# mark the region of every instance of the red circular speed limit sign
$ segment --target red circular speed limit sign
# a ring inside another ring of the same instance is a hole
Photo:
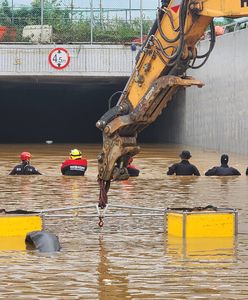
[[[69,65],[70,61],[70,57],[69,53],[66,49],[62,48],[54,48],[50,53],[48,58],[50,65],[54,68],[59,70],[63,69]]]

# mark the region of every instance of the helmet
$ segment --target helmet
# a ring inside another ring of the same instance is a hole
[[[23,161],[30,160],[31,158],[31,154],[28,152],[22,152],[20,155],[20,159]]]
[[[82,157],[82,155],[81,151],[80,151],[77,149],[73,149],[72,151],[71,149],[70,155],[71,159],[76,160],[74,159],[78,159]]]
[[[179,156],[183,159],[190,159],[192,157],[190,152],[186,150],[182,151],[182,152]]]
[[[229,160],[229,156],[227,154],[223,154],[221,157],[221,164],[227,164]]]

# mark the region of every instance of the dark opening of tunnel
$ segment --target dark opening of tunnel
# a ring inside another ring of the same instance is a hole
[[[1,131],[0,132],[0,139],[1,143],[42,143],[49,139],[59,143],[70,143],[74,142],[87,143],[102,143],[102,134],[100,130],[95,127],[96,120],[108,110],[108,100],[111,95],[117,91],[122,91],[128,79],[129,78],[63,78],[24,78],[22,77],[13,79],[1,79],[0,82],[2,114],[0,120]],[[160,142],[157,138],[157,129],[160,124],[155,122],[139,136],[139,142]],[[112,105],[116,104],[119,94],[112,99]]]
[[[34,80],[29,78],[9,81],[4,81],[0,82],[2,113],[0,121],[1,130],[0,137],[2,143],[40,143],[50,139],[56,142],[72,142],[93,143],[102,142],[101,133],[95,126],[96,121],[108,108],[108,99],[116,90],[122,90],[128,78],[110,78],[106,79],[100,78],[79,79],[75,78],[54,78]]]

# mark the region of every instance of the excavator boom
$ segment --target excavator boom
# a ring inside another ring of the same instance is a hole
[[[137,154],[140,150],[136,140],[139,133],[157,119],[179,88],[195,85],[202,88],[203,83],[191,77],[186,76],[185,72],[189,68],[197,69],[205,63],[214,47],[215,41],[215,30],[213,22],[214,17],[239,17],[248,16],[248,0],[161,0],[162,4],[157,13],[156,20],[146,40],[138,53],[134,69],[116,105],[108,110],[95,125],[103,132],[103,148],[98,157],[98,179],[100,187],[99,207],[104,208],[107,203],[107,194],[111,180],[122,180],[128,178],[127,165],[129,158]],[[210,27],[210,41],[209,50],[204,54],[198,55],[196,45],[202,38],[207,28]]]

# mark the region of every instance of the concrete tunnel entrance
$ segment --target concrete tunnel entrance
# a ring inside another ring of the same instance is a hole
[[[2,114],[0,120],[1,131],[0,136],[1,143],[42,143],[48,140],[52,140],[58,143],[71,143],[75,142],[84,143],[102,143],[102,132],[96,128],[95,124],[99,117],[107,111],[108,107],[108,99],[114,92],[123,90],[128,78],[60,78],[21,78],[11,79],[0,79],[1,102]],[[158,125],[157,123],[147,129],[139,138],[139,142],[159,142],[163,141],[156,138]],[[113,98],[112,105],[116,103],[119,96],[118,95]]]

